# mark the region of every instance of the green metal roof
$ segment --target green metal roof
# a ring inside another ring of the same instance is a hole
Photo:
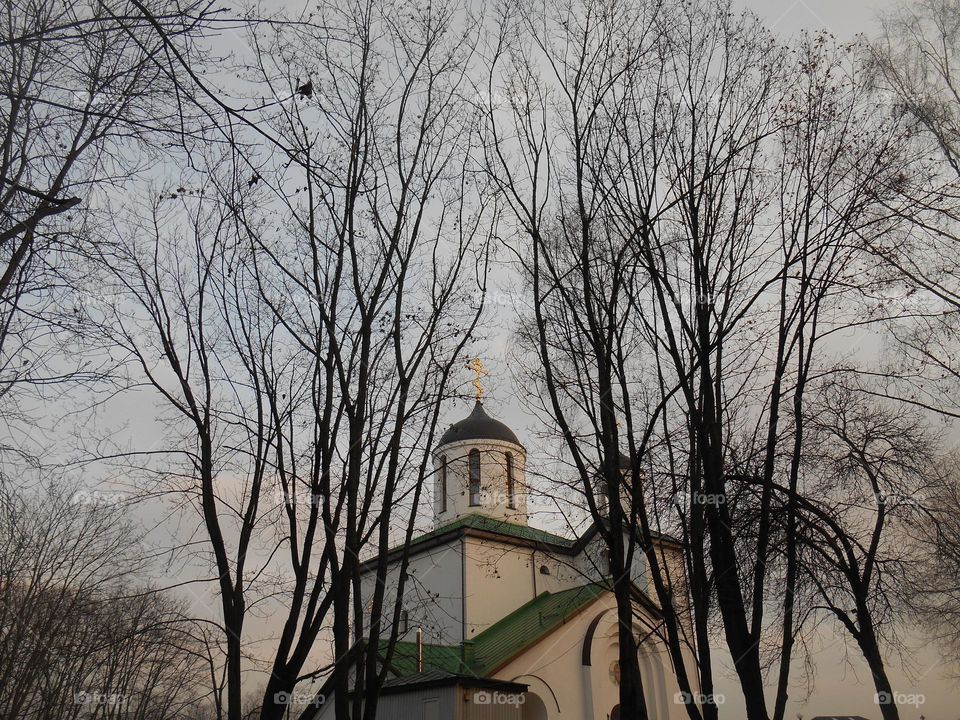
[[[423,644],[423,672],[434,671],[462,675],[485,676],[562,624],[601,595],[606,590],[602,584],[589,584],[557,593],[544,592],[465,643],[461,646]],[[417,675],[417,645],[411,642],[397,642],[391,666],[394,672],[401,677]]]
[[[604,586],[593,583],[557,593],[544,592],[479,634],[473,640],[473,668],[481,674],[492,671],[557,627],[564,623],[584,607],[599,597],[604,591]]]
[[[472,529],[505,535],[515,538],[539,543],[569,547],[573,545],[575,541],[547,531],[478,514],[468,514],[411,540],[411,547],[420,544],[445,533],[460,529]]]
[[[424,671],[433,670],[453,674],[473,674],[472,669],[461,658],[462,649],[458,646],[450,646],[431,644],[423,644],[423,661]],[[418,661],[417,646],[415,642],[400,641],[396,643],[395,649],[390,668],[398,675],[403,676],[409,676],[418,673]],[[385,641],[381,645],[381,650],[384,654],[387,646]]]

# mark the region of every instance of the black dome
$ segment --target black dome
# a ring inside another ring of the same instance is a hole
[[[469,416],[454,424],[443,434],[438,443],[440,445],[464,440],[477,439],[506,441],[522,446],[514,432],[505,424],[490,417],[483,408],[482,403],[478,400]]]

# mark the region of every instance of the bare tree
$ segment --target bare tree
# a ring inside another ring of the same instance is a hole
[[[911,603],[913,564],[917,559],[913,528],[929,524],[931,490],[939,486],[936,469],[939,445],[920,415],[890,404],[882,406],[856,391],[832,383],[818,389],[808,406],[801,490],[776,485],[777,505],[792,497],[791,525],[782,531],[794,535],[796,562],[814,595],[801,611],[812,616],[826,610],[858,645],[873,677],[878,703],[885,719],[899,717],[885,657],[899,646],[898,629]]]
[[[753,18],[732,16],[721,2],[694,8],[677,8],[667,31],[671,54],[651,112],[650,101],[638,106],[648,113],[634,112],[622,128],[622,165],[614,171],[630,179],[619,189],[610,183],[624,230],[638,246],[638,271],[633,292],[635,322],[647,331],[665,403],[676,393],[683,420],[673,427],[688,429],[673,446],[671,476],[685,474],[686,515],[691,525],[690,585],[699,617],[694,617],[704,688],[712,688],[707,629],[712,594],[720,614],[726,644],[734,658],[749,717],[766,717],[759,643],[759,619],[747,610],[751,593],[745,581],[751,558],[738,553],[731,529],[735,524],[728,498],[725,429],[735,413],[729,404],[737,394],[722,387],[742,371],[745,348],[733,338],[740,324],[756,312],[755,303],[778,276],[778,267],[765,267],[755,229],[766,197],[760,177],[762,144],[775,130],[782,52]],[[671,602],[665,584],[656,583],[660,602]],[[654,135],[658,120],[670,129],[661,140]],[[714,717],[717,708],[708,706],[703,711]]]
[[[952,354],[959,311],[956,256],[958,141],[955,45],[960,5],[931,0],[887,19],[884,38],[871,48],[873,84],[897,111],[885,116],[853,62],[857,49],[810,37],[785,48],[752,16],[731,13],[729,2],[526,2],[504,9],[483,87],[474,63],[483,22],[461,3],[322,2],[304,16],[252,16],[245,21],[249,48],[237,88],[215,88],[190,46],[215,15],[209,5],[51,1],[11,5],[0,22],[5,145],[0,160],[0,399],[20,387],[78,377],[61,339],[103,343],[82,357],[114,370],[109,398],[151,397],[168,432],[154,447],[129,447],[97,427],[91,460],[114,464],[149,496],[162,497],[180,521],[173,553],[218,605],[185,631],[177,605],[125,582],[139,568],[126,538],[93,508],[69,522],[62,502],[49,527],[94,540],[74,569],[51,558],[56,539],[22,524],[27,501],[11,492],[1,498],[12,521],[4,564],[2,696],[12,713],[48,712],[78,687],[98,687],[97,713],[163,717],[189,709],[169,665],[185,657],[203,666],[217,717],[281,718],[295,692],[329,675],[339,717],[372,718],[398,635],[406,558],[395,595],[385,592],[388,550],[412,540],[441,403],[456,393],[457,370],[475,336],[488,264],[502,202],[515,223],[509,244],[534,302],[520,327],[538,412],[553,427],[575,487],[609,550],[609,577],[618,610],[622,708],[647,716],[637,648],[635,568],[645,562],[663,618],[658,627],[683,693],[713,697],[716,643],[731,652],[750,720],[784,719],[791,666],[804,628],[829,614],[858,642],[881,694],[892,692],[881,648],[895,642],[898,524],[914,505],[884,500],[864,511],[866,499],[911,496],[932,454],[918,419],[836,393],[810,405],[821,375],[860,373],[854,362],[837,369],[829,338],[855,326],[887,326],[913,365],[904,373],[881,368],[858,391],[958,416],[940,391],[960,379]],[[948,563],[956,556],[955,530],[942,510],[923,507],[931,526],[923,551]],[[927,298],[920,312],[856,314],[892,286]],[[137,174],[131,206],[92,213],[91,192]],[[12,549],[35,538],[45,579],[37,588],[16,578],[29,571]],[[378,553],[373,603],[361,605],[361,560]],[[948,583],[931,588],[927,607],[950,612],[957,591]],[[680,538],[685,567],[674,567],[660,550],[664,532]],[[45,679],[41,699],[13,667],[22,661]],[[264,612],[283,621],[277,637],[265,637],[255,625]],[[94,282],[98,299],[65,313],[61,298],[83,296]],[[717,719],[717,706],[687,703],[690,720]],[[102,695],[136,698],[136,709],[103,706]],[[136,155],[162,137],[179,152]],[[259,697],[243,697],[251,676],[265,679]],[[769,674],[777,676],[773,706],[763,695]],[[29,624],[17,615],[31,602],[41,609]],[[951,485],[937,490],[950,508]]]
[[[507,108],[491,103],[488,119],[491,170],[511,204],[529,248],[519,254],[533,291],[533,318],[525,333],[543,369],[540,381],[549,402],[544,410],[560,431],[594,515],[593,483],[602,474],[613,506],[626,488],[630,507],[622,521],[646,553],[681,689],[693,687],[682,661],[684,647],[696,647],[700,692],[712,694],[711,636],[718,627],[735,663],[750,718],[784,717],[793,647],[804,613],[794,607],[799,565],[795,540],[799,522],[788,493],[786,542],[773,544],[779,478],[799,487],[808,379],[833,365],[823,339],[859,319],[842,311],[861,237],[879,237],[892,226],[888,206],[899,198],[895,178],[902,134],[865,100],[850,48],[833,49],[823,38],[810,38],[788,52],[754,18],[735,15],[719,3],[640,10],[628,5],[564,9],[556,18],[540,9],[523,11],[519,27],[536,38],[537,61],[525,43],[514,49],[505,38],[493,53],[517,68],[487,92]],[[655,548],[655,531],[675,527],[687,547],[687,596],[681,602]],[[629,449],[629,482],[621,481],[617,423],[622,420]],[[682,498],[679,519],[656,489],[656,478],[669,478],[673,498]],[[770,712],[763,694],[772,653],[778,692]],[[716,706],[688,707],[690,717],[716,716]],[[624,700],[625,707],[641,707],[642,691]]]
[[[960,176],[960,82],[957,75],[960,59],[960,5],[954,0],[918,0],[903,5],[881,17],[881,32],[872,45],[870,56],[871,64],[878,76],[879,85],[892,93],[896,109],[912,117],[936,143],[953,172]]]
[[[960,30],[960,5],[952,0],[923,0],[902,6],[882,17],[881,32],[868,49],[866,77],[880,102],[909,130],[913,158],[903,165],[898,184],[902,197],[889,211],[905,220],[904,231],[866,244],[882,265],[879,274],[882,305],[877,309],[892,320],[887,324],[898,354],[881,371],[876,394],[955,418],[960,417],[954,398],[960,371],[954,359],[960,303],[960,273],[956,261],[960,238],[957,207],[960,200],[960,167],[958,163],[960,116],[958,37]]]
[[[300,684],[331,673],[337,717],[373,717],[398,627],[402,585],[388,607],[383,594],[387,550],[412,536],[440,405],[450,395],[480,310],[470,300],[484,284],[493,205],[473,176],[469,134],[472,116],[464,88],[474,28],[460,29],[463,7],[435,3],[400,22],[387,4],[328,4],[298,22],[262,22],[251,35],[260,87],[274,98],[250,109],[211,107],[222,115],[213,140],[227,139],[223,156],[210,155],[209,172],[152,198],[149,221],[131,217],[99,245],[98,270],[116,302],[95,318],[106,341],[128,353],[129,371],[120,386],[145,385],[163,403],[172,442],[148,453],[111,452],[126,467],[136,457],[142,481],[198,514],[202,554],[212,565],[223,641],[224,715],[232,720],[243,716],[245,672],[259,670],[267,677],[262,697],[250,709],[263,718],[280,718]],[[359,590],[361,556],[379,552],[377,593],[370,608],[362,606]],[[253,617],[265,606],[284,622],[278,637],[266,643],[248,630]],[[198,104],[214,93],[195,71],[184,85]],[[333,665],[317,665],[318,641],[331,636]]]
[[[872,243],[869,248],[882,263],[882,287],[886,292],[894,354],[887,365],[879,368],[879,379],[872,392],[954,421],[960,414],[956,401],[960,370],[956,362],[960,297],[960,230],[960,100],[958,40],[960,36],[960,4],[952,0],[925,0],[900,7],[882,17],[881,32],[872,44],[868,60],[877,96],[913,130],[912,140],[919,158],[906,168],[902,193],[913,209],[907,230],[892,241]],[[916,529],[921,542],[916,558],[918,595],[915,609],[926,627],[947,649],[955,647],[957,598],[950,568],[955,568],[955,529],[950,513],[955,506],[955,490],[951,472],[943,471],[944,483],[930,492],[927,517]]]
[[[6,479],[0,486],[0,646],[4,652],[0,673],[0,696],[3,718],[69,718],[94,715],[101,717],[174,718],[199,709],[202,698],[201,687],[190,680],[190,669],[197,665],[197,648],[179,604],[147,587],[135,586],[135,575],[145,564],[137,555],[142,548],[115,495],[85,491],[70,492],[60,483],[14,488]]]
[[[693,607],[708,608],[702,587],[712,585],[726,646],[733,655],[750,716],[769,716],[763,693],[765,669],[772,654],[778,689],[770,717],[783,717],[793,644],[800,631],[794,593],[798,569],[793,532],[787,532],[778,547],[771,543],[775,515],[770,502],[779,476],[796,488],[802,456],[805,397],[810,377],[831,367],[831,354],[823,339],[860,319],[845,312],[841,299],[858,281],[850,275],[859,237],[880,235],[888,229],[885,204],[895,197],[890,162],[900,146],[901,135],[862,99],[850,50],[833,48],[822,38],[807,39],[788,52],[775,47],[765,33],[748,21],[731,21],[721,11],[713,31],[686,33],[679,76],[667,85],[679,88],[675,124],[661,163],[639,152],[642,129],[631,129],[626,175],[632,182],[613,189],[628,228],[642,245],[643,289],[636,316],[646,323],[669,387],[679,383],[679,421],[665,426],[665,433],[685,428],[660,465],[684,490],[686,537],[695,545],[690,570]],[[709,635],[707,619],[695,617],[701,650]],[[768,623],[775,623],[778,640],[765,648]],[[763,489],[755,496],[742,482],[756,477]],[[789,526],[794,509],[785,506]]]
[[[926,630],[941,646],[945,655],[954,664],[960,662],[960,589],[956,581],[960,567],[960,527],[958,523],[960,508],[960,491],[955,472],[955,458],[947,456],[935,477],[943,481],[929,489],[922,502],[929,515],[925,522],[918,524],[914,535],[920,542],[918,551],[912,559],[916,564],[911,586],[915,593],[912,605]]]
[[[661,56],[658,4],[613,0],[600,3],[523,4],[502,19],[503,33],[493,41],[490,77],[482,94],[486,111],[485,140],[489,171],[516,218],[518,240],[514,249],[531,295],[531,313],[523,319],[520,332],[526,348],[537,360],[523,382],[540,389],[541,406],[535,393],[532,403],[555,429],[569,468],[609,553],[609,566],[599,569],[609,580],[617,604],[621,707],[633,717],[647,718],[635,626],[634,560],[648,547],[638,544],[636,498],[640,497],[639,463],[658,415],[633,379],[640,339],[629,321],[633,247],[611,220],[606,190],[598,181],[612,155],[611,134],[628,108],[622,101],[645,72],[657,72]],[[623,455],[623,436],[629,439],[629,455]],[[683,677],[683,660],[677,671]]]
[[[8,4],[0,16],[0,138],[0,396],[6,400],[3,413],[7,426],[18,416],[15,388],[45,387],[77,375],[83,360],[62,351],[74,326],[72,310],[91,297],[72,295],[64,276],[71,272],[75,253],[85,245],[84,226],[91,210],[98,205],[98,192],[117,187],[131,174],[142,170],[148,148],[160,145],[159,131],[169,130],[179,117],[155,57],[162,46],[150,25],[109,4],[72,0],[16,1]],[[214,14],[204,2],[181,4],[162,1],[151,6],[170,41],[185,49]],[[26,444],[9,437],[3,442],[10,450],[28,451]]]

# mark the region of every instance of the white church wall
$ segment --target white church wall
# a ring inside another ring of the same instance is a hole
[[[448,545],[440,546],[412,556],[407,569],[408,577],[404,587],[403,609],[408,613],[407,631],[400,636],[401,640],[412,641],[416,639],[416,627],[422,627],[424,631],[424,641],[433,644],[456,644],[462,642],[463,624],[463,556],[461,540],[457,539]],[[384,604],[385,622],[389,622],[399,578],[399,561],[390,566],[387,577],[385,600]],[[364,607],[369,610],[375,587],[375,570],[370,570],[361,578]],[[369,614],[365,619],[365,629],[369,627]]]
[[[583,551],[574,560],[575,567],[579,571],[584,582],[596,582],[609,576],[609,552],[606,543],[598,533],[587,544]],[[637,547],[634,552],[631,565],[631,576],[638,588],[645,591],[649,589],[650,578],[647,560],[643,552]],[[624,543],[628,542],[625,536]]]
[[[591,580],[585,577],[580,567],[579,558],[564,554],[554,554],[537,550],[530,550],[536,572],[534,579],[537,595],[544,592],[556,593],[580,586]]]
[[[689,595],[683,586],[686,582],[686,573],[682,551],[672,543],[662,543],[657,546],[658,557],[661,564],[664,577],[668,578],[674,589],[673,595],[675,603],[686,603]],[[691,614],[685,604],[677,609],[681,617],[681,629],[685,632],[688,639],[693,643],[694,633]],[[657,601],[656,593],[652,577],[652,569],[648,567],[646,573],[648,593],[653,600]]]
[[[586,582],[597,582],[609,575],[609,565],[606,544],[598,533],[587,544],[581,553],[576,556],[575,565]]]
[[[531,548],[516,547],[492,541],[466,537],[466,586],[467,640],[473,637],[535,597],[534,561]]]
[[[527,490],[525,482],[525,450],[520,446],[506,441],[464,440],[443,445],[434,455],[434,512],[437,526],[445,524],[470,513],[478,513],[488,516],[517,523],[527,523]],[[481,490],[479,504],[470,505],[469,478],[469,452],[473,449],[479,450],[480,464]],[[515,487],[513,497],[515,508],[510,507],[510,494],[508,490],[506,452],[512,456]],[[447,462],[447,510],[443,509],[442,477],[441,464],[444,456]]]
[[[405,586],[403,608],[407,613],[407,631],[401,634],[401,640],[415,641],[417,627],[423,627],[425,642],[436,644],[455,644],[462,641],[465,611],[467,639],[471,638],[543,592],[556,593],[599,580],[606,565],[606,548],[601,538],[597,535],[578,556],[555,554],[529,547],[520,547],[481,538],[466,537],[412,556],[408,569],[408,578]],[[645,556],[635,552],[633,576],[639,588],[653,593]],[[396,596],[398,563],[394,563],[388,572],[385,612],[390,609]],[[364,607],[368,608],[374,589],[374,576],[371,570],[362,579]],[[669,551],[666,559],[674,565],[672,572],[683,572],[675,553]],[[370,624],[367,616],[364,627]]]
[[[605,542],[597,535],[579,555],[554,554],[528,547],[519,547],[484,539],[466,537],[466,587],[467,639],[471,638],[543,592],[556,593],[603,579],[606,575],[608,566]],[[649,575],[645,555],[635,551],[632,574],[638,587],[646,592],[649,588]]]
[[[523,720],[523,703],[489,702],[495,691],[464,688],[461,684],[441,687],[423,687],[381,695],[377,708],[377,720]],[[332,695],[311,720],[335,720],[335,703]],[[497,691],[499,697],[502,693]]]
[[[611,702],[613,685],[610,690],[601,685],[598,690],[593,687],[592,668],[584,666],[582,662],[583,643],[591,621],[612,602],[612,597],[605,596],[545,636],[535,645],[519,655],[494,673],[498,679],[512,678],[517,682],[526,684],[545,704],[548,720],[567,718],[606,719],[615,702]],[[595,708],[606,707],[602,714],[595,712]]]
[[[608,593],[544,637],[535,645],[513,659],[494,673],[496,678],[526,684],[545,704],[548,720],[561,720],[565,718],[583,718],[587,720],[606,720],[619,701],[619,687],[615,679],[616,673],[615,664],[618,660],[616,610],[615,598]],[[681,720],[688,717],[685,707],[676,701],[677,689],[666,648],[657,639],[647,639],[640,657],[642,679],[649,696],[648,706],[656,720]],[[590,626],[599,615],[600,619],[593,632],[590,648],[590,665],[584,665],[584,648]],[[628,713],[620,716],[628,719]]]
[[[458,710],[463,701],[459,689],[455,686],[416,689],[402,693],[384,695],[379,700],[377,710],[377,720],[442,720],[453,719],[458,716]]]

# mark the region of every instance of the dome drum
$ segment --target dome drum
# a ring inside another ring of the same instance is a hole
[[[511,429],[505,424],[490,417],[478,400],[470,416],[451,426],[444,434],[433,452],[434,470],[434,507],[435,525],[440,526],[468,514],[479,514],[515,523],[527,524],[527,493],[525,481],[526,450]]]

